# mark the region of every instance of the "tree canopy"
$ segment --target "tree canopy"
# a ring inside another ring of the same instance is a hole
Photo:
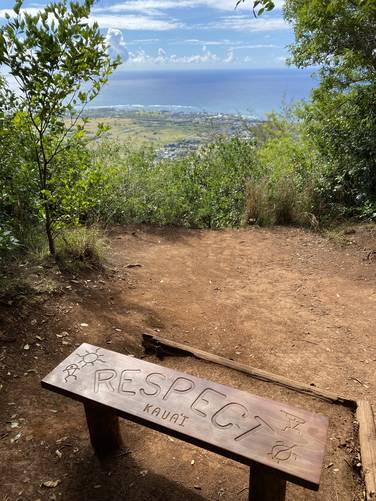
[[[359,83],[367,83],[375,79],[376,73],[376,2],[372,0],[320,0],[306,2],[299,0],[287,0],[284,9],[286,19],[292,23],[295,35],[295,41],[291,47],[291,62],[299,67],[318,65],[321,69],[322,82],[329,88],[345,89]]]

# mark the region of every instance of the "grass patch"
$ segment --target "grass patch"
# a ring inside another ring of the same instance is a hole
[[[59,236],[56,241],[56,260],[60,268],[64,269],[65,271],[78,272],[90,269],[95,270],[103,269],[106,260],[107,248],[106,238],[102,230],[96,227],[78,227],[64,230]]]

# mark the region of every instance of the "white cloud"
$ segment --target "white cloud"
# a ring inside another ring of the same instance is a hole
[[[149,13],[152,11],[188,8],[199,8],[206,7],[218,10],[227,11],[234,11],[236,6],[236,0],[153,0],[132,0],[124,2],[120,2],[111,6],[96,8],[95,11],[124,12],[138,12]],[[238,5],[237,10],[246,10],[250,11],[252,8],[252,0],[247,0]],[[284,4],[284,0],[274,0],[276,10],[280,10]]]
[[[231,41],[226,39],[224,40],[212,40],[208,41],[197,39],[188,39],[181,41],[175,41],[170,43],[173,45],[184,43],[185,44],[199,45],[216,46],[229,45],[233,45],[234,42]]]
[[[123,34],[120,30],[113,28],[109,28],[107,32],[105,39],[108,46],[108,51],[111,57],[114,58],[120,55],[122,62],[126,62],[129,56],[128,49],[127,51],[126,44]]]
[[[242,41],[235,41],[226,39],[220,40],[214,40],[208,41],[197,39],[186,39],[186,40],[170,42],[170,45],[185,44],[197,45],[218,46],[231,46],[232,49],[251,49],[282,48],[281,46],[273,44],[248,44]]]
[[[148,38],[146,39],[135,39],[131,41],[128,42],[128,45],[142,44],[151,43],[155,43],[159,42],[159,39],[157,38]]]
[[[280,63],[282,62],[283,63],[287,65],[287,56],[280,56],[276,58],[276,61]]]
[[[207,64],[222,64],[245,63],[252,61],[249,57],[241,58],[236,57],[233,48],[230,48],[225,55],[226,56],[221,57],[210,51],[206,45],[204,45],[200,53],[196,54],[180,56],[173,54],[168,54],[164,49],[159,48],[155,56],[146,53],[142,48],[135,52],[130,51],[129,54],[128,64],[135,65],[185,65],[190,64],[194,65]]]
[[[20,10],[21,16],[23,13],[27,13],[31,15],[35,15],[42,10],[42,7],[39,8],[35,7],[31,7],[29,8],[25,8]],[[15,15],[14,11],[10,8],[7,9],[0,9],[0,19],[5,19],[5,14],[7,13],[12,17],[16,16]]]
[[[274,44],[247,44],[245,45],[240,45],[233,48],[238,49],[255,49],[274,48],[280,48],[282,47]]]
[[[227,16],[229,17],[224,17],[217,21],[206,25],[201,25],[201,29],[220,29],[242,31],[247,31],[260,32],[267,31],[286,30],[290,29],[290,25],[283,19],[279,18],[253,18],[249,16]]]
[[[225,63],[234,63],[236,60],[235,54],[233,49],[230,49],[227,53],[227,57],[222,61]]]
[[[94,15],[89,19],[98,23],[101,28],[111,28],[118,29],[139,30],[164,31],[176,29],[184,27],[183,24],[174,20],[164,19],[158,19],[146,16],[130,15],[119,16],[113,15]]]
[[[167,62],[168,58],[166,51],[162,48],[159,48],[158,51],[158,55],[156,59],[156,62],[159,63],[163,63]]]

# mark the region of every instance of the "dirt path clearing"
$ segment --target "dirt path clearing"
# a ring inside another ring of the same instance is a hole
[[[62,280],[61,293],[39,302],[0,307],[0,313],[4,313],[2,327],[17,342],[0,344],[0,456],[0,501],[31,500],[92,501],[247,500],[248,469],[233,462],[122,421],[122,429],[129,452],[102,464],[91,454],[81,405],[40,389],[40,379],[83,341],[141,356],[140,334],[150,331],[238,361],[349,396],[364,397],[374,402],[376,357],[374,330],[376,323],[376,265],[350,246],[342,248],[317,235],[297,229],[202,231],[167,229],[130,228],[116,230],[111,239],[112,251],[111,264],[115,270],[111,275]],[[362,487],[354,465],[358,462],[354,415],[348,410],[253,380],[242,374],[191,359],[167,358],[161,364],[329,415],[331,423],[322,486],[318,495],[290,485],[287,500],[353,501],[362,499]],[[55,488],[40,486],[46,480],[59,480]]]
[[[136,288],[123,291],[121,305],[130,302],[142,306],[146,312],[129,312],[127,317],[122,310],[115,312],[119,322],[134,323],[135,329],[139,322],[155,330],[159,329],[161,335],[302,381],[350,395],[375,395],[376,345],[374,339],[376,320],[376,266],[360,260],[346,250],[336,248],[322,237],[296,229],[275,229],[213,232],[201,231],[186,231],[136,232],[117,236],[114,242],[115,260],[119,268],[135,263],[143,265],[130,273],[137,284]]]

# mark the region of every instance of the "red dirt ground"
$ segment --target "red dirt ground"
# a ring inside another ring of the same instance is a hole
[[[30,500],[92,501],[191,500],[246,500],[248,495],[248,474],[247,467],[122,420],[122,432],[128,449],[105,462],[99,462],[91,451],[81,405],[40,388],[40,379],[83,341],[142,357],[141,336],[143,332],[152,332],[241,362],[358,399],[364,396],[374,404],[376,356],[374,329],[376,321],[376,264],[374,258],[376,239],[372,231],[349,233],[340,244],[303,230],[285,228],[210,231],[139,228],[116,229],[111,236],[110,271],[76,277],[56,275],[60,288],[53,293],[15,298],[0,304],[0,497],[1,501]],[[314,493],[289,484],[287,500],[355,501],[363,498],[363,486],[361,482],[355,418],[350,410],[292,392],[221,367],[188,358],[169,357],[157,363],[326,414],[330,417],[329,438],[320,491]],[[29,272],[37,284],[46,270],[36,268]],[[55,487],[42,486],[45,481],[58,481]]]

